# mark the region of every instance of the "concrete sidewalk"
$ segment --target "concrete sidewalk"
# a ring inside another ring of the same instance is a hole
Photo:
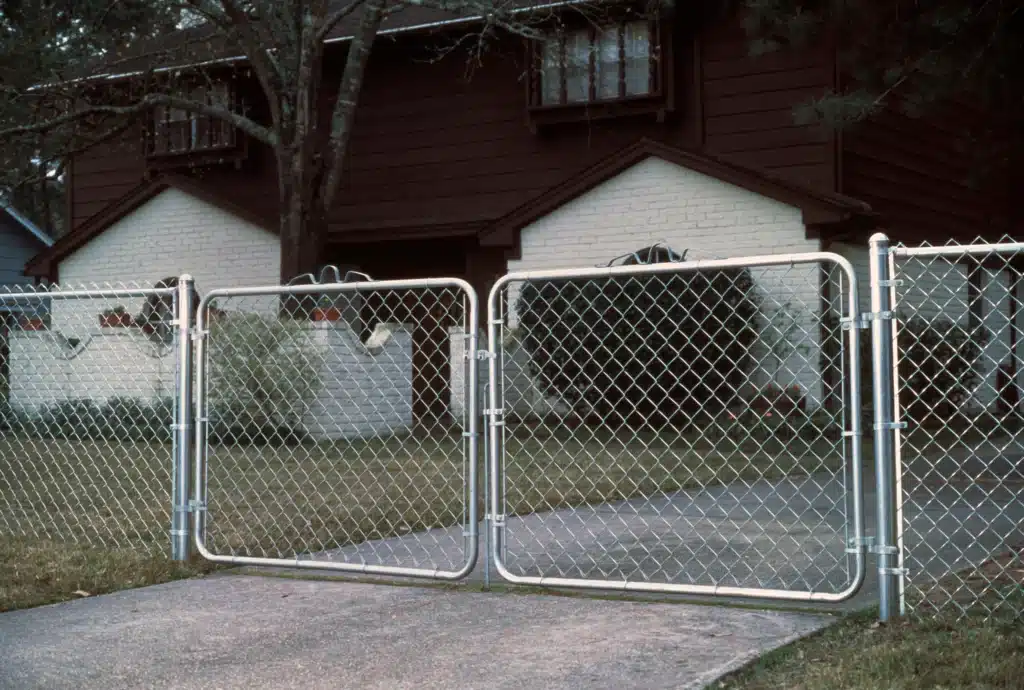
[[[271,688],[275,689],[364,688],[698,688],[758,655],[831,623],[829,616],[666,603],[646,603],[518,594],[489,594],[424,587],[403,587],[227,574],[145,588],[0,615],[0,688],[100,690],[127,688]]]

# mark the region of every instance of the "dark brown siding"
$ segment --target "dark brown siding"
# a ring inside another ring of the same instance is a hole
[[[750,56],[749,49],[750,41],[737,22],[726,22],[706,32],[701,41],[701,81],[704,121],[704,143],[708,151],[728,156],[740,162],[771,171],[789,179],[829,191],[836,190],[834,135],[820,126],[795,124],[794,107],[822,94],[833,85],[834,63],[831,52],[825,46],[804,50],[786,50],[757,57]]]
[[[335,239],[375,239],[373,233],[397,228],[406,233],[440,233],[482,226],[505,215],[643,136],[694,150],[702,145],[744,164],[768,169],[827,190],[835,189],[831,137],[812,128],[792,125],[792,106],[829,85],[832,66],[820,54],[771,56],[758,60],[746,57],[746,40],[732,21],[708,31],[698,44],[690,34],[692,24],[680,21],[675,28],[673,67],[676,109],[660,124],[653,115],[569,123],[532,132],[526,119],[522,40],[509,38],[490,48],[480,64],[456,52],[437,61],[438,52],[422,48],[423,36],[381,41],[371,59],[359,107],[339,201],[329,220]],[[103,147],[75,161],[73,212],[76,225],[140,183],[144,173],[140,139],[134,134],[116,147]],[[226,201],[273,220],[275,216],[276,177],[270,152],[254,145],[242,171],[227,166],[194,173]],[[330,101],[333,89],[325,88],[325,101]]]
[[[71,177],[71,228],[75,227],[88,218],[123,196],[142,183],[146,169],[143,155],[141,134],[138,129],[133,129],[122,136],[94,147],[75,158]]]
[[[844,192],[868,202],[883,215],[891,234],[914,238],[933,233],[972,238],[980,236],[995,240],[1007,230],[1007,214],[1010,209],[1007,178],[999,173],[973,183],[971,177],[983,171],[984,159],[974,155],[978,149],[971,143],[969,131],[980,123],[980,114],[965,106],[947,105],[922,118],[912,118],[894,111],[888,111],[870,121],[850,129],[843,137]]]

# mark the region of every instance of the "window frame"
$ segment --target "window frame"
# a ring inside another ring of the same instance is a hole
[[[151,110],[147,119],[144,144],[146,157],[152,166],[166,166],[173,167],[184,163],[191,164],[235,160],[245,153],[246,143],[242,132],[225,121],[206,115],[166,106],[157,106]],[[207,102],[222,101],[235,110],[241,106],[236,81],[229,77],[220,79],[183,84],[178,90],[187,98],[197,98],[200,91]],[[178,147],[173,143],[179,135],[187,141],[188,146]]]
[[[648,113],[656,114],[659,121],[663,121],[667,112],[674,110],[674,73],[671,24],[666,19],[633,13],[629,16],[612,18],[598,27],[580,22],[572,23],[559,23],[550,27],[548,32],[560,42],[559,58],[561,62],[559,71],[561,96],[558,103],[543,103],[544,41],[537,39],[527,40],[526,110],[529,124],[534,130],[541,125],[563,122]],[[647,21],[650,50],[649,61],[649,93],[626,95],[625,26],[634,21]],[[596,97],[598,88],[595,42],[601,30],[617,25],[619,38],[619,58],[617,62],[619,75],[619,94],[614,98],[602,99]],[[566,37],[579,30],[589,31],[590,60],[587,75],[588,100],[568,101],[565,52]]]

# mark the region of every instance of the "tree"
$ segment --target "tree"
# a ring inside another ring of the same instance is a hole
[[[63,135],[59,148],[64,152],[93,144],[158,106],[175,108],[224,121],[272,150],[277,165],[279,222],[282,238],[282,278],[286,280],[318,268],[328,214],[339,191],[354,116],[372,46],[385,18],[413,7],[444,11],[450,16],[481,17],[471,30],[479,48],[498,30],[534,37],[536,23],[552,16],[552,9],[521,13],[524,3],[505,0],[167,0],[165,10],[178,13],[178,24],[187,27],[169,37],[108,51],[101,60],[73,80],[62,74],[42,88],[8,89],[8,99],[24,109],[18,124],[4,128],[0,118],[0,143],[20,139],[24,146],[39,146],[57,135]],[[191,98],[177,90],[179,72],[156,67],[191,65],[183,74],[215,80],[217,70],[233,69],[220,59],[239,55],[263,92],[267,117],[258,117],[236,105]],[[338,84],[326,82],[324,66],[325,40],[342,28],[350,36]],[[131,80],[101,83],[89,78],[119,70],[136,70]],[[329,117],[319,116],[322,93],[336,91]]]
[[[839,129],[859,123],[889,107],[916,118],[954,97],[986,107],[988,118],[972,135],[978,162],[985,168],[1004,167],[1024,148],[1024,130],[1018,115],[1024,105],[1024,7],[1020,0],[904,0],[892,3],[880,3],[869,0],[723,0],[722,6],[742,5],[747,10],[744,21],[755,55],[790,46],[799,47],[826,36],[836,41],[843,78],[838,89],[800,105],[795,116],[800,122],[819,121]]]
[[[25,97],[25,92],[35,84],[62,81],[71,69],[85,61],[114,52],[131,42],[174,30],[181,14],[168,3],[152,0],[122,0],[113,4],[108,0],[7,0],[0,4],[0,130],[31,121],[40,114],[33,110],[37,102]],[[56,235],[63,229],[64,164],[71,152],[89,142],[87,138],[71,139],[69,129],[41,132],[35,137],[6,140],[0,150],[0,195],[50,233]]]

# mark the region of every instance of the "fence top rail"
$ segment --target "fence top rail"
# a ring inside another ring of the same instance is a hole
[[[511,282],[524,281],[601,278],[649,275],[733,268],[766,268],[830,262],[840,267],[849,282],[849,306],[851,315],[859,312],[857,276],[851,262],[841,255],[831,252],[807,252],[772,255],[759,255],[719,259],[710,259],[650,264],[554,269],[526,271],[508,273],[495,283],[490,293],[490,302],[494,300],[504,286]]]
[[[890,250],[893,255],[900,258],[909,258],[913,257],[920,258],[955,257],[968,255],[973,256],[993,254],[1011,254],[1024,252],[1024,242],[1009,242],[1005,243],[964,245],[923,246],[914,247],[896,246]]]
[[[207,292],[199,302],[197,326],[201,330],[205,325],[207,317],[206,312],[211,302],[217,298],[232,297],[250,297],[283,295],[296,296],[327,293],[338,294],[352,292],[373,292],[437,288],[456,288],[465,293],[469,300],[471,322],[476,323],[477,299],[475,289],[467,282],[461,278],[441,278],[357,281],[341,283],[318,283],[298,285],[271,285],[214,289]]]
[[[101,287],[97,286],[77,288],[66,288],[55,286],[50,288],[31,288],[23,290],[7,287],[0,287],[0,305],[32,300],[47,299],[69,300],[76,299],[113,299],[158,296],[174,296],[177,292],[177,287],[162,288],[120,287]]]

